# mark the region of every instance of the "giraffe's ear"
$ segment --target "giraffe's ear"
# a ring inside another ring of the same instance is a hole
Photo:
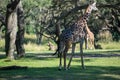
[[[96,2],[94,2],[93,5],[96,5]]]
[[[96,2],[95,2],[91,5],[93,10],[98,10],[98,8],[96,6]]]
[[[89,3],[90,5],[94,3],[95,1],[94,0],[90,0]]]

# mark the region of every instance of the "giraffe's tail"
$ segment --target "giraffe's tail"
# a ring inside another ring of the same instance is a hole
[[[58,39],[57,43],[57,47],[56,52],[52,55],[54,55],[58,54],[58,58],[60,54],[62,54],[65,48],[64,49],[65,46],[63,42]]]
[[[60,42],[59,37],[57,41],[56,40],[57,46],[56,52],[52,55],[54,55],[58,54]]]

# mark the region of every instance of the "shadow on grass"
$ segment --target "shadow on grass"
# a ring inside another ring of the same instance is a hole
[[[0,71],[0,80],[3,80],[1,79],[6,80],[120,80],[120,68],[118,67],[107,67],[91,66],[87,66],[87,69],[83,70],[79,67],[81,66],[72,66],[72,68],[71,69],[66,71],[64,70],[58,71],[57,67],[50,67],[36,68],[32,67],[34,68],[29,68],[25,70],[14,70]]]
[[[28,69],[14,70],[0,70],[0,80],[120,80],[120,67],[113,67],[109,66],[105,67],[97,66],[86,66],[87,69],[83,70],[82,70],[81,66],[73,65],[75,66],[71,66],[71,69],[66,71],[64,70],[58,71],[58,67],[28,67]],[[50,53],[46,54],[45,52],[45,54],[33,53],[34,54],[30,53],[27,53],[25,58],[22,60],[20,61],[24,61],[23,62],[28,60],[32,61],[37,60],[46,60],[44,61],[52,60],[51,62],[55,60],[56,57],[51,55]],[[4,54],[0,54],[0,58],[6,57],[5,56]],[[89,62],[92,60],[88,59],[85,59],[85,62]],[[46,64],[45,62],[44,64]]]
[[[120,53],[120,49],[116,50],[108,50],[110,49],[106,50],[96,50],[98,49],[92,51],[91,49],[91,52],[85,52],[85,54],[100,54],[113,53]]]
[[[102,50],[95,50],[88,52],[84,52],[84,57],[120,57],[120,50],[104,50],[106,51]],[[78,52],[77,52],[74,57],[80,57],[80,53]],[[70,54],[69,53],[69,55],[70,55]]]
[[[40,53],[33,53],[35,54],[29,53],[26,54],[28,55],[24,58],[28,58],[36,60],[43,60],[47,58],[50,59],[48,58],[52,59],[57,58],[57,55],[55,56],[52,55],[52,53],[46,53],[40,54],[42,53],[38,54]],[[93,57],[120,57],[120,53],[116,53],[112,52],[114,53],[107,53],[103,54],[97,53],[98,54],[92,53],[84,53],[84,58],[88,57],[92,58]],[[78,53],[77,52],[74,56],[74,58],[80,58],[80,54]],[[67,57],[70,58],[71,54],[67,54]]]
[[[87,57],[93,58],[91,57],[120,57],[120,53],[119,52],[120,50],[116,50],[114,51],[96,51],[85,53],[84,54],[85,59]],[[26,53],[26,54],[25,58],[28,59],[37,60],[41,60],[50,59],[48,58],[52,59],[57,58],[57,54],[56,56],[51,55],[54,53]],[[77,52],[74,56],[74,58],[80,58],[80,53]],[[5,58],[5,54],[0,54],[0,59],[1,59]],[[72,54],[67,54],[68,59],[71,55]],[[117,52],[117,53],[116,54],[116,52]]]

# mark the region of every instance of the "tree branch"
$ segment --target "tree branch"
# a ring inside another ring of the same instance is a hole
[[[79,10],[86,9],[87,5],[82,5],[84,6],[78,6],[72,9],[65,13],[61,13],[61,15],[56,19],[59,19],[57,20],[62,19],[73,13],[74,13]],[[113,8],[119,10],[120,8],[119,4],[120,6],[120,1],[119,3],[113,4],[100,4],[96,7],[101,8]]]

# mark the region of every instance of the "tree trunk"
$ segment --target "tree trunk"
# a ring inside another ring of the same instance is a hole
[[[40,28],[36,26],[39,26],[38,24],[35,25],[36,27],[35,28],[37,40],[36,43],[39,45],[41,45],[43,36],[43,32],[44,32],[43,28]],[[39,21],[38,22],[39,24]]]
[[[39,34],[38,42],[39,46],[42,42],[42,39],[43,35],[41,34]]]
[[[1,41],[1,37],[2,31],[0,26],[0,28],[0,39]]]
[[[21,1],[20,1],[18,5],[17,13],[18,15],[18,19],[17,17],[18,21],[18,29],[16,41],[16,45],[17,55],[19,57],[23,57],[25,55],[25,51],[23,43],[24,43],[24,34],[25,30],[24,25],[24,18],[23,9]]]
[[[42,30],[40,33],[37,29],[36,31],[37,43],[39,46],[41,44],[43,35],[42,34]]]
[[[16,1],[13,1],[9,4],[7,5],[6,20],[6,25],[5,40],[5,47],[6,55],[10,60],[14,59],[14,53],[13,55],[15,48],[15,44],[17,29],[17,6],[19,2],[19,0],[14,0]]]

